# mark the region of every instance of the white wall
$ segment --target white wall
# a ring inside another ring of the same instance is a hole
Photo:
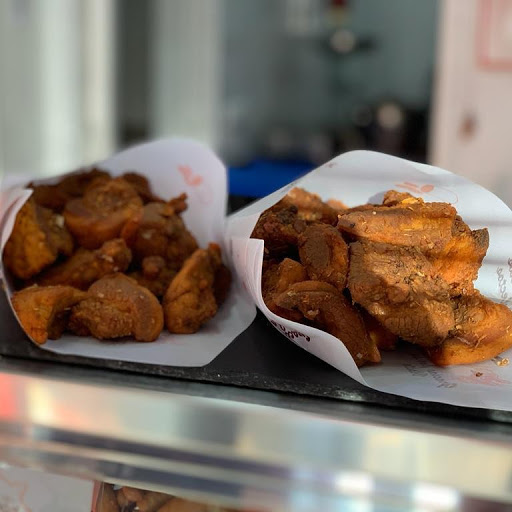
[[[72,169],[81,164],[108,156],[115,145],[114,118],[114,68],[113,55],[115,0],[44,0],[0,0],[0,134],[3,153],[0,171],[52,174]]]
[[[465,176],[491,190],[512,207],[512,70],[496,70],[484,69],[478,65],[476,50],[477,24],[480,14],[479,8],[484,3],[477,0],[444,0],[442,7],[435,96],[434,101],[434,121],[432,127],[430,160],[434,164]]]
[[[223,12],[223,0],[154,0],[152,4],[151,59],[150,102],[151,136],[156,137],[175,135],[192,137],[216,148],[219,138],[222,65],[221,40]]]

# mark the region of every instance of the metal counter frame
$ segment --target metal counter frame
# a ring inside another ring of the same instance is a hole
[[[253,390],[30,361],[2,358],[0,362],[0,459],[12,465],[33,467],[68,475],[133,485],[248,506],[264,505],[274,510],[349,510],[342,507],[355,503],[380,503],[384,510],[457,510],[464,496],[512,503],[512,425],[483,421],[470,421],[354,403]]]

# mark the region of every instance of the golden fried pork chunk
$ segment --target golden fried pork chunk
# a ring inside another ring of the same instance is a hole
[[[473,281],[477,279],[479,269],[486,254],[489,244],[489,235],[487,229],[472,230],[457,215],[452,231],[452,236],[442,250],[430,258],[434,271],[438,273],[450,286],[450,293],[453,295],[468,294],[474,290],[474,286]]]
[[[132,335],[136,341],[147,342],[154,341],[159,335],[163,327],[163,315],[162,308],[157,299],[150,291],[143,287],[138,285],[136,281],[121,273],[117,273],[104,277],[92,284],[87,293],[87,298],[73,308],[69,323],[69,329],[76,334],[83,336],[91,335],[99,339],[113,339]]]
[[[121,177],[131,185],[136,191],[145,204],[152,202],[165,202],[160,197],[154,194],[149,183],[148,179],[144,176],[135,172],[126,172]]]
[[[166,203],[158,202],[147,203],[138,214],[129,219],[122,231],[121,235],[126,241],[128,246],[132,249],[135,262],[140,263],[147,257],[154,256],[159,256],[164,259],[168,268],[176,272],[180,269],[187,258],[198,248],[197,241],[186,227],[180,213],[186,209],[186,196],[182,195]]]
[[[364,322],[368,334],[379,350],[388,351],[396,350],[396,346],[399,340],[398,336],[392,333],[365,310],[361,308],[360,312]]]
[[[167,329],[173,333],[185,334],[197,332],[199,328],[216,314],[219,305],[216,299],[220,295],[225,295],[226,291],[220,292],[221,282],[216,285],[215,279],[218,274],[218,269],[222,264],[220,247],[212,242],[207,249],[197,249],[185,262],[183,266],[172,281],[163,299],[163,305]]]
[[[264,253],[266,258],[281,258],[297,253],[298,235],[306,228],[306,222],[298,217],[298,210],[296,206],[289,204],[284,197],[283,199],[270,208],[264,211],[260,216],[251,234],[251,238],[261,239],[265,241]]]
[[[315,326],[324,330],[341,340],[353,358],[358,367],[368,362],[381,362],[380,354],[374,341],[369,337],[360,314],[338,290],[330,284],[318,281],[305,281],[298,283],[292,284],[288,289],[276,298],[276,305],[281,308],[300,312],[304,317]]]
[[[116,493],[113,488],[110,484],[103,483],[101,489],[100,493],[98,495],[95,508],[96,512],[120,512],[119,505],[117,501]]]
[[[73,174],[62,179],[56,184],[52,185],[37,185],[29,184],[29,188],[33,189],[32,197],[37,204],[57,212],[61,212],[64,208],[68,200],[82,196],[86,188],[95,180],[99,178],[107,179],[111,176],[107,172],[96,168]]]
[[[105,242],[99,249],[91,250],[80,248],[67,260],[48,269],[39,275],[36,280],[39,285],[68,285],[83,290],[87,290],[91,284],[108,274],[126,271],[131,261],[131,251],[126,245],[123,239],[117,238]]]
[[[422,202],[422,199],[419,199],[407,192],[401,192],[394,190],[388,190],[384,195],[382,203],[385,206],[395,206],[401,203],[407,202],[411,203]]]
[[[346,211],[349,207],[344,203],[340,200],[332,198],[328,200],[327,200],[326,204],[336,211],[338,214]]]
[[[117,491],[117,501],[122,510],[136,510],[139,512],[158,512],[172,497],[167,494],[153,491],[141,490],[131,487],[123,487]]]
[[[186,500],[182,498],[175,497],[162,506],[157,512],[208,512],[213,509],[211,507],[205,504],[193,501]],[[218,512],[228,512],[228,509],[219,509]]]
[[[392,333],[408,341],[427,347],[438,345],[445,339],[455,323],[449,292],[448,284],[435,273],[430,262],[418,248],[370,242],[366,240],[350,244],[350,263],[348,286],[353,300],[362,306]]]
[[[299,235],[298,243],[300,259],[306,270],[310,279],[314,280],[323,281],[331,284],[341,291],[345,288],[349,266],[348,247],[337,229],[330,225],[317,223],[309,226]]]
[[[160,256],[147,256],[142,261],[140,269],[128,274],[139,283],[138,284],[147,288],[156,296],[160,299],[165,293],[170,283],[178,271],[168,267],[165,260]]]
[[[425,203],[420,199],[414,199],[410,203],[406,200],[392,206],[374,206],[363,210],[341,213],[339,217],[338,228],[341,232],[345,233],[357,239],[409,247],[416,247],[428,254],[436,254],[443,249],[452,236],[452,230],[457,210],[447,203]]]
[[[268,308],[275,314],[290,320],[300,322],[303,317],[301,311],[279,308],[276,303],[276,298],[288,289],[292,284],[304,281],[308,278],[306,270],[302,264],[286,257],[281,263],[274,262],[270,262],[264,265],[262,276],[262,293],[263,299]]]
[[[28,279],[55,261],[59,255],[69,256],[73,249],[73,240],[64,225],[63,218],[50,210],[39,206],[31,197],[17,213],[12,232],[4,250],[3,261],[8,270],[16,277],[22,279]]]
[[[319,195],[307,191],[299,187],[295,187],[289,191],[287,195],[283,199],[286,204],[295,206],[297,209],[297,215],[299,219],[310,222],[320,222],[336,226],[338,218],[338,211],[328,204],[322,201]]]
[[[493,302],[476,291],[468,295],[462,295],[455,299],[455,327],[450,331],[449,336],[441,345],[427,349],[427,353],[431,361],[437,365],[442,366],[462,364],[472,364],[490,359],[500,354],[504,351],[512,347],[512,312],[507,306]]]
[[[101,246],[106,241],[119,237],[121,230],[128,220],[139,213],[142,207],[142,201],[133,187],[122,178],[108,179],[99,178],[89,185],[82,197],[68,201],[63,213],[67,227],[77,240],[81,246],[87,249],[95,249]]]
[[[214,296],[218,307],[220,307],[226,300],[228,296],[232,281],[232,277],[231,272],[227,266],[221,261],[221,254],[215,250],[213,253],[215,271],[214,282]]]
[[[25,332],[38,344],[43,344],[49,339],[58,339],[66,328],[71,307],[77,304],[86,297],[86,293],[69,286],[32,286],[19,291],[15,292],[12,298],[12,305]]]

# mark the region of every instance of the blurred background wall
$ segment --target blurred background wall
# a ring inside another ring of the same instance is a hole
[[[432,107],[433,121],[430,144],[430,160],[437,165],[464,175],[490,189],[512,206],[512,153],[510,121],[512,117],[512,2],[508,0],[489,1],[469,0],[462,3],[455,0],[443,2],[440,29],[435,100]]]
[[[72,168],[78,164],[100,158],[114,150],[118,143],[118,122],[115,104],[118,84],[116,74],[116,0],[0,0],[0,127],[3,168],[14,172],[29,171],[49,174]]]
[[[421,161],[430,161],[483,183],[512,203],[512,187],[508,174],[508,114],[512,107],[510,95],[511,67],[512,0],[386,0],[44,0],[1,0],[0,4],[1,70],[0,91],[2,99],[0,145],[3,169],[54,174],[106,156],[119,147],[149,138],[176,135],[192,136],[213,146],[234,172],[256,173],[262,182],[271,182],[284,170],[287,177],[311,168],[341,152],[361,148],[383,151]]]

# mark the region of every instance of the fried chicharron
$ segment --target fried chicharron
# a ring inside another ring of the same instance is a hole
[[[489,245],[488,229],[472,230],[457,213],[452,205],[445,203],[429,203],[408,193],[391,190],[385,193],[382,204],[368,204],[350,207],[337,200],[322,201],[319,196],[300,189],[294,189],[278,203],[262,213],[252,233],[252,237],[264,239],[265,245],[262,279],[262,296],[269,310],[284,318],[320,328],[339,338],[343,342],[358,366],[380,361],[380,351],[396,349],[405,343],[412,343],[421,348],[436,365],[473,363],[493,358],[512,346],[512,310],[483,297],[473,285]]]
[[[182,194],[167,201],[154,194],[146,177],[131,171],[115,178],[105,171],[97,168],[70,175],[51,185],[30,184],[33,194],[17,214],[12,232],[3,253],[3,262],[17,290],[12,297],[13,306],[26,333],[39,344],[58,338],[66,331],[82,336],[92,336],[102,340],[134,339],[140,342],[150,342],[156,340],[165,326],[173,333],[192,333],[198,330],[216,314],[228,295],[231,283],[231,272],[222,262],[220,246],[211,243],[207,249],[200,249],[194,235],[188,230],[182,215],[187,208],[187,195]]]

